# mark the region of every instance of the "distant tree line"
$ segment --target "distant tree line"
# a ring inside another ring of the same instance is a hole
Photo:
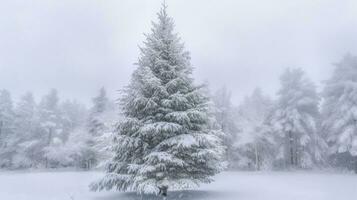
[[[280,77],[281,86],[277,94],[277,99],[273,99],[263,94],[261,90],[257,89],[238,106],[232,106],[230,98],[230,92],[225,88],[219,89],[213,96],[215,121],[226,134],[224,140],[227,147],[227,156],[230,169],[260,170],[267,169],[291,169],[338,168],[357,171],[357,57],[346,55],[339,63],[335,65],[335,69],[330,79],[324,82],[324,89],[318,93],[316,86],[306,75],[302,69],[287,69]]]
[[[41,99],[39,103],[36,102],[31,92],[24,95],[14,104],[9,91],[5,90],[0,90],[0,167],[9,169],[30,168],[52,168],[65,167],[92,168],[101,164],[110,156],[110,151],[107,149],[111,141],[111,124],[115,118],[116,114],[114,103],[108,99],[104,88],[101,88],[97,97],[93,98],[93,105],[89,110],[82,104],[71,100],[60,101],[57,90],[53,89]]]
[[[231,93],[225,87],[210,95],[212,102],[210,108],[214,126],[222,131],[221,138],[226,148],[225,158],[229,169],[252,170],[291,169],[336,168],[357,170],[357,58],[347,54],[336,66],[331,78],[324,82],[324,89],[318,93],[316,86],[306,75],[302,69],[287,69],[280,77],[281,87],[277,94],[277,99],[273,99],[264,94],[258,87],[237,106],[233,105],[231,101]],[[31,93],[24,94],[15,104],[12,99],[10,92],[6,90],[0,90],[0,167],[9,169],[28,168],[44,168],[75,167],[88,169],[104,165],[113,154],[111,148],[113,140],[112,135],[115,123],[120,119],[119,108],[107,96],[103,87],[97,96],[93,98],[91,109],[76,101],[60,101],[57,90],[52,89],[37,103]]]

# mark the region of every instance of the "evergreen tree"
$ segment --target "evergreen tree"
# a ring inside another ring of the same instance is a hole
[[[15,117],[14,121],[15,127],[15,135],[17,139],[16,144],[17,151],[14,160],[14,168],[21,168],[34,167],[39,160],[38,155],[40,154],[40,150],[37,145],[39,140],[38,136],[36,134],[39,130],[39,123],[38,123],[36,107],[37,106],[33,96],[30,92],[22,96],[15,109]]]
[[[125,118],[118,124],[114,141],[115,156],[107,167],[107,175],[101,180],[91,185],[92,190],[110,189],[114,188],[122,191],[133,190],[138,192],[162,194],[166,196],[168,188],[188,188],[197,185],[201,182],[207,183],[212,181],[212,176],[221,171],[221,157],[224,151],[219,138],[209,128],[207,104],[209,100],[201,94],[200,87],[195,86],[191,77],[192,70],[189,53],[185,49],[177,34],[173,33],[173,20],[168,17],[165,4],[158,15],[159,23],[153,23],[152,33],[146,36],[145,46],[141,50],[138,67],[133,74],[130,85],[124,90],[124,94],[120,101]]]
[[[341,158],[340,163],[343,167],[353,168],[357,173],[357,102],[357,57],[349,55],[347,55],[340,63],[336,64],[336,67],[332,76],[326,83],[323,93],[324,101],[322,108],[323,120],[322,127],[322,131],[330,148],[330,153],[338,158]],[[342,159],[346,159],[348,159],[342,163]]]
[[[243,103],[239,107],[238,113],[239,115],[238,119],[240,130],[241,130],[238,136],[238,139],[235,145],[237,154],[239,152],[239,159],[237,165],[241,168],[245,168],[258,170],[263,169],[268,169],[272,167],[273,156],[274,152],[274,137],[272,133],[267,128],[266,123],[272,111],[273,105],[273,101],[269,97],[265,96],[259,88],[258,88],[253,91],[252,95],[245,98]]]
[[[231,94],[226,87],[222,87],[221,89],[217,90],[212,99],[214,104],[213,107],[213,111],[215,119],[216,126],[223,132],[222,140],[223,144],[226,148],[226,153],[225,158],[228,162],[228,168],[234,168],[235,163],[237,158],[237,153],[234,145],[237,139],[237,134],[239,131],[236,120],[236,110],[233,106],[231,102]]]
[[[16,151],[16,147],[15,149],[14,144],[16,142],[16,138],[14,134],[14,126],[13,121],[14,119],[13,104],[10,93],[6,90],[0,90],[0,167],[11,167],[12,163],[12,158]]]
[[[106,95],[106,91],[103,86],[99,91],[99,95],[97,97],[93,98],[93,106],[91,109],[90,117],[89,122],[89,132],[94,136],[98,136],[102,134],[105,130],[106,128],[105,124],[106,120],[104,115],[110,108],[110,104],[109,100]]]
[[[62,122],[61,122],[64,128],[64,130],[67,134],[77,127],[82,126],[86,123],[86,118],[88,115],[88,111],[86,107],[82,104],[74,100],[67,100],[60,104],[60,105],[59,109],[62,116]]]
[[[111,145],[112,137],[112,132],[114,121],[116,118],[116,110],[113,103],[107,97],[106,91],[103,86],[99,91],[99,94],[93,100],[93,107],[91,108],[88,123],[88,129],[89,135],[86,142],[88,148],[91,152],[89,157],[87,157],[86,166],[90,168],[97,164],[97,166],[102,167],[106,161],[112,157],[112,151],[107,147]]]
[[[93,159],[95,155],[94,154],[94,150],[93,152],[92,146],[88,145],[88,141],[92,139],[91,135],[89,133],[85,127],[86,126],[79,126],[72,130],[69,135],[68,139],[61,149],[63,150],[60,156],[63,160],[61,161],[62,165],[66,164],[70,166],[74,166],[78,168],[83,168],[88,169],[88,160]]]
[[[63,127],[61,123],[62,121],[59,108],[59,99],[57,91],[58,90],[52,89],[48,94],[43,97],[39,105],[39,115],[41,130],[41,144],[43,147],[43,154],[45,167],[52,167],[56,166],[60,163],[57,158],[58,149],[64,141],[63,131]]]
[[[320,162],[322,157],[319,156],[320,147],[323,147],[321,136],[317,132],[317,125],[319,116],[319,112],[318,108],[319,98],[317,94],[315,85],[309,80],[301,69],[287,69],[281,77],[281,88],[279,92],[279,97],[278,104],[271,122],[277,135],[278,142],[281,144],[277,158],[279,161],[280,159],[282,165],[297,168],[312,168],[316,162]]]
[[[76,101],[71,101],[67,100],[61,103],[59,107],[61,115],[61,119],[62,133],[62,138],[64,138],[60,144],[54,147],[55,151],[54,160],[57,160],[60,166],[75,166],[79,168],[84,168],[84,161],[92,156],[91,152],[87,152],[90,150],[85,144],[86,140],[87,142],[88,134],[84,130],[85,125],[88,114],[87,110],[85,106]]]

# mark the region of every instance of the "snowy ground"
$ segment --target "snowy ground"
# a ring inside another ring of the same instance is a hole
[[[208,185],[202,185],[199,189],[181,192],[171,192],[168,199],[197,200],[340,200],[355,199],[357,196],[357,175],[351,174],[335,174],[304,172],[265,172],[261,173],[249,172],[225,172],[216,177],[216,182]],[[135,200],[141,198],[133,193],[107,192],[100,192],[94,193],[88,191],[88,184],[103,174],[96,172],[0,172],[0,200]],[[152,196],[146,196],[142,199],[159,199]]]

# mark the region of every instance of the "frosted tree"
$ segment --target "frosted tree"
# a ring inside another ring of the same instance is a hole
[[[45,167],[49,167],[49,164],[53,165],[58,165],[58,160],[52,155],[56,155],[57,147],[64,143],[63,128],[61,121],[62,121],[59,109],[59,100],[57,90],[53,89],[47,94],[43,97],[39,105],[39,116],[41,129],[42,140],[41,142],[44,147],[44,157]]]
[[[91,190],[114,189],[125,191],[132,190],[142,193],[154,193],[166,196],[168,189],[176,189],[189,188],[197,185],[202,182],[207,183],[212,181],[212,176],[222,170],[221,158],[224,151],[219,138],[209,129],[207,104],[208,100],[202,93],[199,87],[195,86],[191,77],[192,70],[189,53],[184,50],[184,46],[177,35],[173,31],[174,26],[172,18],[168,17],[165,4],[158,14],[158,23],[154,23],[151,34],[146,35],[146,41],[141,49],[141,55],[138,62],[138,67],[133,74],[130,83],[123,92],[123,97],[119,100],[123,110],[124,118],[118,125],[115,133],[114,146],[115,156],[107,167],[107,174],[103,179],[91,185]]]
[[[231,102],[231,94],[226,87],[222,87],[222,88],[216,91],[212,98],[214,104],[213,107],[213,111],[216,125],[220,128],[223,133],[223,137],[222,138],[223,144],[226,148],[226,154],[225,158],[228,162],[228,168],[234,168],[235,162],[238,156],[236,151],[234,145],[237,139],[237,134],[239,131],[237,124],[236,113],[235,114],[236,109]]]
[[[88,141],[92,141],[92,137],[89,133],[85,126],[79,126],[72,130],[70,134],[68,139],[61,149],[63,150],[62,153],[65,156],[61,156],[68,164],[75,167],[88,169],[88,161],[89,159],[93,159],[95,157],[95,153],[93,150],[92,146],[88,144]]]
[[[357,172],[357,111],[357,57],[349,55],[346,55],[342,61],[338,63],[331,78],[327,81],[323,92],[324,102],[322,109],[323,118],[322,131],[329,145],[331,154],[343,157],[344,155],[348,158],[347,161],[352,163],[343,163],[344,166],[353,167],[356,172]]]
[[[62,134],[62,138],[64,138],[61,142],[54,146],[55,153],[52,157],[58,161],[61,166],[75,166],[81,168],[85,168],[84,164],[87,159],[92,157],[92,151],[85,144],[88,139],[88,135],[83,131],[86,124],[86,120],[88,115],[88,112],[85,106],[80,103],[76,101],[71,101],[67,100],[61,103],[59,107],[61,115],[61,126],[63,127]]]
[[[99,92],[99,94],[97,97],[93,98],[93,106],[91,109],[90,117],[89,122],[89,131],[92,135],[97,136],[101,134],[105,131],[106,127],[105,126],[105,122],[106,120],[101,116],[109,109],[109,100],[106,94],[106,90],[102,87]]]
[[[267,120],[271,113],[273,108],[273,101],[267,96],[265,96],[259,88],[256,88],[251,95],[245,98],[243,102],[239,107],[238,112],[238,125],[240,129],[238,139],[235,144],[236,152],[239,153],[239,159],[237,164],[239,168],[245,168],[258,170],[271,168],[273,159],[275,142],[273,134],[269,130],[266,124]]]
[[[314,164],[321,161],[320,151],[323,146],[323,141],[317,131],[317,125],[319,116],[319,112],[318,108],[319,98],[317,94],[315,85],[309,80],[301,69],[287,69],[281,77],[281,88],[278,94],[279,98],[277,107],[271,122],[277,135],[278,140],[281,144],[277,158],[279,160],[287,167],[302,168],[310,168],[314,166]]]
[[[112,151],[107,147],[111,145],[112,137],[112,131],[114,122],[117,118],[117,111],[115,108],[113,103],[107,97],[106,91],[103,86],[99,91],[99,94],[93,100],[93,105],[90,111],[88,122],[88,132],[91,137],[87,137],[87,144],[92,152],[92,156],[87,158],[87,167],[90,168],[96,164],[100,167],[104,165],[109,158],[112,157]]]
[[[13,121],[14,119],[13,104],[10,93],[6,90],[0,90],[0,167],[7,167],[5,168],[11,167],[12,163],[12,158],[16,151],[16,148],[14,147],[14,143],[16,143],[16,138],[14,134],[14,126]]]
[[[15,108],[15,114],[14,125],[15,135],[17,139],[16,144],[17,151],[15,156],[13,160],[14,167],[19,168],[35,167],[37,162],[39,162],[40,159],[38,155],[40,154],[42,149],[38,147],[39,141],[40,139],[37,133],[39,130],[39,126],[36,106],[37,106],[33,96],[30,92],[21,97]]]
[[[61,117],[62,122],[61,122],[64,128],[64,129],[67,133],[80,126],[82,126],[86,123],[86,119],[88,115],[88,112],[86,107],[82,104],[77,101],[73,100],[67,100],[60,104],[59,109],[62,116]]]

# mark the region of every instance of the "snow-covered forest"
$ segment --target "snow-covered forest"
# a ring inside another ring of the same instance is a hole
[[[14,97],[12,90],[0,85],[0,189],[0,199],[12,200],[53,199],[155,199],[160,196],[165,199],[238,199],[237,195],[244,199],[332,199],[349,197],[338,193],[345,189],[349,195],[355,195],[357,164],[357,56],[352,53],[341,54],[337,60],[333,60],[333,69],[323,82],[312,79],[305,67],[288,67],[279,71],[278,87],[272,92],[263,85],[251,90],[240,99],[234,98],[234,87],[228,86],[211,87],[210,79],[203,83],[196,78],[195,70],[204,66],[193,65],[193,56],[175,25],[175,20],[170,14],[170,6],[163,2],[149,30],[144,36],[144,41],[138,46],[139,52],[128,82],[122,87],[118,87],[115,93],[100,85],[92,88],[94,95],[83,102],[74,98],[63,98],[61,89],[47,88],[47,94],[41,95],[30,92]],[[59,191],[48,189],[44,192],[34,192],[56,180]],[[17,195],[15,190],[21,190],[21,180],[36,183]],[[304,185],[318,189],[305,191]],[[120,191],[119,196],[114,195],[109,191]],[[278,190],[273,186],[281,187],[284,192]],[[71,183],[65,188],[66,181]]]
[[[215,92],[204,86],[203,94],[207,95],[207,103],[208,115],[211,129],[217,131],[216,135],[220,138],[226,151],[223,157],[229,170],[266,170],[338,168],[342,169],[357,170],[357,121],[357,107],[355,103],[357,96],[357,78],[357,57],[348,54],[340,60],[330,78],[326,83],[322,91],[317,91],[316,87],[303,70],[298,68],[286,69],[280,76],[281,87],[276,98],[268,97],[261,88],[257,88],[241,102],[236,103],[231,101],[231,93],[227,87],[223,87]],[[56,89],[52,89],[36,103],[33,93],[28,92],[15,102],[12,98],[10,90],[2,89],[0,93],[0,133],[1,141],[0,162],[1,169],[56,168],[72,167],[86,169],[92,169],[103,167],[113,153],[111,147],[118,145],[124,152],[128,149],[120,142],[113,143],[113,137],[118,130],[118,122],[124,123],[123,117],[134,111],[127,107],[121,108],[114,100],[107,97],[105,88],[99,88],[97,96],[92,98],[92,105],[88,108],[85,104],[72,100],[60,100]],[[128,87],[126,96],[122,97],[126,104],[133,103],[139,97],[131,96],[130,92],[138,92]],[[185,120],[187,113],[174,113],[171,117]],[[147,112],[147,109],[158,110],[158,108],[150,108],[146,102],[146,107],[140,107],[134,112]],[[151,124],[143,129],[158,128],[156,124]],[[162,123],[162,129],[173,129]],[[143,76],[150,75],[145,72],[139,72]],[[145,81],[146,85],[157,83]]]
[[[6,169],[50,168],[76,167],[77,168],[90,169],[101,166],[109,158],[111,153],[108,149],[111,143],[112,125],[118,118],[114,102],[107,97],[105,89],[101,88],[98,92],[97,96],[92,98],[93,104],[89,109],[81,103],[69,100],[61,101],[58,96],[57,90],[52,89],[42,98],[40,102],[35,102],[33,94],[31,93],[24,94],[17,102],[13,102],[10,92],[6,90],[0,90],[0,136],[1,140],[0,163],[1,168]]]

